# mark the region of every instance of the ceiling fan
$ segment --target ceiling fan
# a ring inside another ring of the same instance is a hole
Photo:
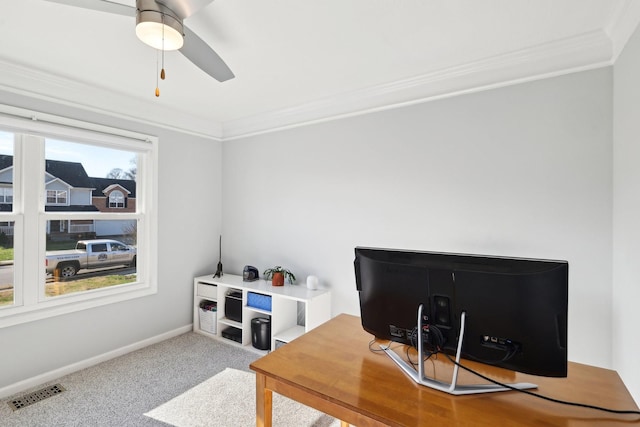
[[[145,43],[159,50],[178,50],[189,60],[212,77],[221,82],[234,78],[234,74],[223,60],[209,45],[183,24],[184,20],[212,2],[214,0],[136,0],[136,8],[107,0],[47,0],[52,2],[127,16],[136,17],[136,34]]]

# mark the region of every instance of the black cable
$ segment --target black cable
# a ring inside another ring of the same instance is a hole
[[[512,358],[516,356],[520,350],[516,347],[507,350],[505,356],[500,359],[494,359],[492,360],[476,357],[467,353],[463,351],[461,354],[461,357],[478,362],[485,364],[491,365],[495,365],[504,362],[508,361]]]
[[[618,410],[587,404],[562,400],[535,393],[524,389],[520,389],[493,379],[461,364],[455,360],[447,353],[441,351],[441,347],[444,343],[443,336],[437,327],[431,326],[439,336],[435,338],[438,342],[434,347],[435,351],[428,351],[428,355],[423,360],[428,360],[433,356],[442,353],[454,364],[466,371],[496,385],[515,391],[555,403],[565,405],[586,408],[616,414],[631,414],[640,415],[640,411],[634,410]],[[417,347],[417,341],[413,342],[418,328],[414,328],[410,337],[413,347]],[[370,341],[369,346],[370,351],[375,352],[382,352],[382,349],[376,350],[372,349],[372,344],[376,341],[375,338]],[[417,363],[412,362],[409,356],[409,346],[405,346],[407,358],[412,365],[416,366]],[[390,350],[391,340],[386,347]]]
[[[373,348],[373,344],[377,343],[376,342],[376,338],[374,337],[369,343],[369,349],[370,351],[375,353],[378,352],[384,352],[384,350],[380,348],[377,349]],[[385,346],[388,348],[390,348],[391,342],[390,340],[389,343]]]
[[[374,345],[378,340],[374,337],[368,344],[369,350],[370,351],[374,353],[383,353],[386,349],[393,350],[392,346],[391,348],[392,343],[398,344],[393,348],[396,348],[402,346],[406,347],[406,345],[389,340],[387,344],[378,344],[379,348],[375,348]]]
[[[503,387],[542,399],[556,403],[572,406],[587,408],[617,414],[633,414],[640,415],[640,411],[634,410],[618,410],[580,403],[561,400],[535,393],[527,390],[519,389],[510,385],[492,379],[480,373],[457,362],[448,354],[444,353],[447,358],[453,363],[459,367],[479,377],[496,385]]]
[[[412,361],[409,352],[411,346],[399,343],[395,343],[397,344],[396,348],[401,346],[405,348],[405,355],[410,364],[417,368],[418,361]],[[383,353],[385,350],[382,348],[375,348],[374,345],[378,340],[374,337],[368,344],[369,351],[376,353]],[[416,338],[415,333],[417,329],[415,327],[410,336],[410,340],[414,346],[412,347],[417,347],[417,341],[413,344]],[[427,351],[427,355],[423,358],[423,362],[428,360],[435,354],[437,358],[437,351],[435,352]],[[389,340],[388,342],[384,347],[387,349],[392,350],[391,345],[394,341]],[[383,343],[378,345],[383,347]]]

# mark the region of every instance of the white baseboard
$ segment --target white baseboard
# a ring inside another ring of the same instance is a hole
[[[106,353],[65,366],[7,386],[0,389],[0,398],[4,398],[39,385],[43,384],[69,374],[98,364],[105,361],[109,360],[174,337],[189,332],[193,330],[193,325],[191,324],[167,332],[120,348],[114,350]]]

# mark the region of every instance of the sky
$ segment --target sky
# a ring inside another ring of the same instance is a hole
[[[90,177],[105,177],[112,169],[117,168],[128,170],[135,166],[131,162],[136,153],[132,152],[84,144],[75,143],[50,139],[46,139],[45,150],[45,157],[50,160],[60,160],[81,163]],[[0,154],[8,154],[13,155],[13,133],[0,131]]]

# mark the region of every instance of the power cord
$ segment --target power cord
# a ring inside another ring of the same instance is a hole
[[[634,410],[618,410],[592,405],[568,401],[557,399],[539,394],[523,389],[519,389],[504,383],[499,382],[480,373],[457,362],[449,355],[443,352],[448,359],[454,364],[470,373],[479,377],[496,385],[503,387],[545,400],[556,403],[566,405],[586,408],[617,414],[631,414],[640,415],[640,411]]]
[[[640,415],[640,411],[634,410],[618,410],[592,405],[562,400],[553,398],[532,392],[525,389],[519,389],[507,384],[497,381],[482,374],[455,361],[449,354],[442,352],[440,347],[444,345],[444,341],[443,334],[435,325],[426,326],[434,338],[436,345],[436,353],[443,353],[452,363],[465,370],[487,381],[499,386],[552,402],[566,405],[587,408],[617,414],[633,414]],[[502,361],[510,360],[517,352],[517,347],[513,347],[504,357]]]
[[[460,368],[484,380],[499,386],[558,404],[591,409],[616,414],[631,414],[640,415],[640,411],[636,410],[618,410],[582,403],[567,401],[550,397],[535,393],[525,389],[519,389],[507,384],[498,381],[484,375],[455,361],[450,355],[442,351],[441,347],[444,343],[443,335],[436,326],[432,326],[428,329],[435,333],[434,343],[429,343],[431,348],[427,353],[428,355],[423,359],[426,361],[435,355],[436,357],[440,353],[444,354],[451,362]],[[417,347],[417,327],[411,333],[410,340],[413,347]],[[371,346],[376,342],[375,338],[370,341],[369,346],[370,351],[375,352],[383,352],[383,349],[375,349]],[[416,366],[418,362],[411,361],[409,354],[409,350],[410,346],[406,345],[406,357],[412,365]],[[385,348],[390,349],[392,341],[389,341]]]

